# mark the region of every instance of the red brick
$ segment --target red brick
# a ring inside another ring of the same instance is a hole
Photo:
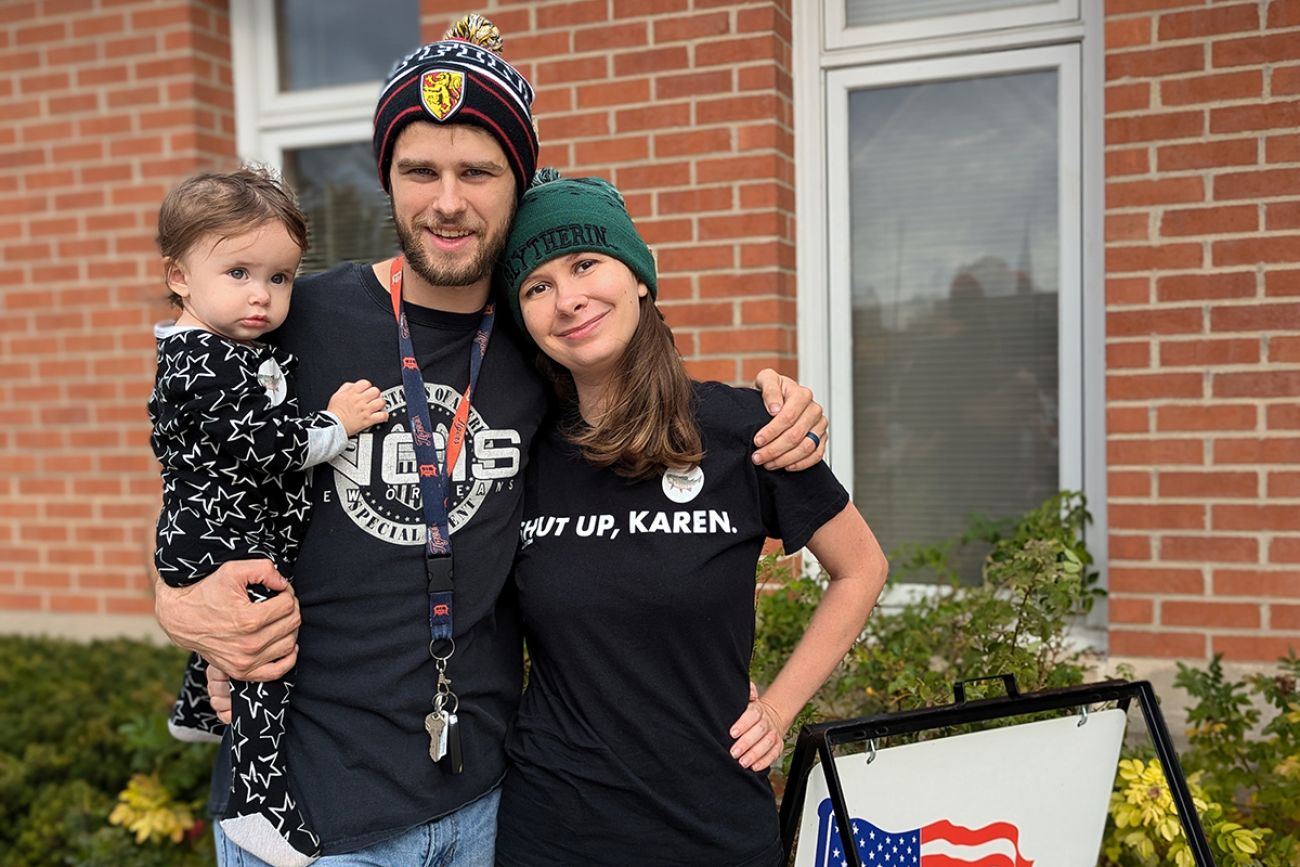
[[[1296,59],[1300,54],[1293,33],[1278,33],[1268,35],[1232,40],[1219,40],[1211,43],[1211,55],[1213,67],[1220,68],[1238,66],[1259,66]]]
[[[1159,334],[1174,334],[1199,333],[1203,326],[1203,313],[1199,308],[1164,308],[1156,310],[1111,311],[1106,314],[1107,335],[1111,338],[1132,337]]]
[[[1138,342],[1108,343],[1106,347],[1106,357],[1107,369],[1124,368],[1145,368],[1150,366],[1151,356],[1151,347],[1147,341]]]
[[[1106,177],[1111,178],[1125,175],[1144,174],[1150,172],[1150,165],[1149,152],[1147,148],[1132,148],[1120,150],[1107,150],[1105,157],[1105,169]]]
[[[1300,337],[1285,337],[1277,336],[1269,338],[1268,344],[1270,361],[1283,363],[1300,361]]]
[[[1200,177],[1182,177],[1153,180],[1111,182],[1106,184],[1106,208],[1144,207],[1205,201],[1204,180]]]
[[[1150,218],[1148,214],[1142,213],[1108,214],[1105,219],[1105,240],[1110,241],[1146,241],[1150,239]]]
[[[1161,604],[1161,624],[1172,626],[1192,626],[1221,628],[1256,629],[1260,626],[1260,607],[1254,604],[1237,604],[1220,601],[1208,602],[1173,600],[1164,600]]]
[[[1269,625],[1272,629],[1283,630],[1290,630],[1300,632],[1300,605],[1284,605],[1274,604],[1269,606]],[[1300,645],[1299,641],[1294,646]]]
[[[1214,179],[1214,198],[1219,200],[1232,199],[1246,199],[1255,200],[1261,198],[1295,194],[1300,193],[1300,169],[1275,169],[1221,174]]]
[[[536,5],[535,10],[537,17],[537,29],[542,30],[565,28],[577,25],[604,21],[607,16],[607,3],[603,0],[580,0],[580,2],[562,3],[544,3]]]
[[[1210,312],[1210,329],[1215,332],[1232,331],[1262,331],[1295,330],[1300,329],[1300,302],[1212,308]],[[1300,235],[1296,240],[1300,244]]]
[[[595,55],[563,60],[550,60],[538,63],[535,79],[539,85],[550,85],[565,83],[583,82],[593,80],[600,81],[608,78],[608,58],[604,55]]]
[[[1275,68],[1271,77],[1270,89],[1273,96],[1300,94],[1300,66]]]
[[[1232,661],[1267,661],[1272,662],[1287,656],[1300,646],[1300,639],[1293,637],[1215,635],[1211,637],[1212,653],[1223,654],[1225,659]]]
[[[1149,303],[1151,280],[1147,277],[1115,277],[1107,276],[1105,283],[1106,302],[1108,306],[1143,304]]]
[[[1257,280],[1255,272],[1241,272],[1204,274],[1182,274],[1157,277],[1157,300],[1164,302],[1176,302],[1196,300],[1255,297]]]
[[[1224,505],[1212,507],[1212,524],[1215,529],[1251,531],[1278,530],[1300,530],[1300,506],[1266,505]]]
[[[1258,30],[1260,22],[1259,7],[1256,3],[1242,3],[1186,12],[1166,14],[1159,17],[1158,40],[1162,42],[1193,38],[1203,39],[1209,36]]]
[[[1268,10],[1267,25],[1269,29],[1300,26],[1300,3],[1295,0],[1274,0],[1269,5]]]
[[[1267,427],[1271,430],[1295,430],[1300,429],[1300,404],[1287,402],[1269,406],[1267,410]]]
[[[1205,131],[1205,117],[1202,111],[1181,111],[1106,118],[1105,127],[1105,140],[1108,145],[1176,139],[1202,136]]]
[[[1145,433],[1149,431],[1149,411],[1144,407],[1109,407],[1106,412],[1106,429],[1109,434],[1122,434]]]
[[[1211,133],[1220,134],[1271,129],[1291,129],[1300,124],[1300,101],[1282,102],[1275,101],[1243,106],[1216,108],[1210,110],[1209,128]]]
[[[1272,498],[1300,498],[1300,473],[1294,472],[1270,472],[1268,476],[1268,496]]]
[[[1259,487],[1257,474],[1246,472],[1197,472],[1161,471],[1158,475],[1158,490],[1160,498],[1200,497],[1215,498],[1253,498],[1258,496]]]
[[[1112,115],[1138,111],[1145,111],[1150,108],[1152,88],[1148,82],[1138,82],[1110,85],[1105,90],[1105,109],[1108,115]]]
[[[1257,540],[1253,538],[1225,536],[1164,536],[1160,543],[1160,558],[1166,561],[1253,562],[1257,561],[1259,552]]]
[[[1212,392],[1215,397],[1250,397],[1259,398],[1300,396],[1300,370],[1295,371],[1258,371],[1250,373],[1215,373],[1212,383]]]
[[[678,75],[660,75],[655,78],[655,94],[657,100],[669,100],[704,95],[713,95],[734,92],[734,75],[731,69],[706,72],[693,71]]]
[[[713,380],[730,383],[737,381],[737,361],[730,359],[709,359],[705,360],[691,359],[686,362],[687,372],[692,378],[703,381],[709,381]]]
[[[1261,98],[1263,93],[1263,75],[1260,70],[1208,75],[1161,81],[1162,104],[1166,106],[1177,106],[1216,103],[1223,101]]]
[[[1226,405],[1219,404],[1202,406],[1162,406],[1157,408],[1157,430],[1161,432],[1200,431],[1227,431],[1254,430],[1257,425],[1257,408],[1248,404]]]
[[[1154,604],[1151,599],[1138,599],[1119,597],[1112,595],[1107,602],[1109,622],[1117,623],[1153,624]]]
[[[663,247],[656,250],[656,257],[661,273],[692,273],[711,270],[730,270],[735,268],[735,245],[702,245],[692,244],[683,248]]]
[[[688,69],[690,64],[686,47],[669,47],[638,50],[616,54],[614,58],[614,71],[617,76],[634,76],[666,71]]]
[[[1112,50],[1150,44],[1151,40],[1152,30],[1150,18],[1125,18],[1121,19],[1111,18],[1105,24],[1105,44],[1108,50]]]
[[[1110,497],[1149,497],[1151,490],[1151,474],[1147,472],[1134,472],[1110,471],[1107,475],[1107,489]]]
[[[1131,505],[1110,504],[1109,509],[1109,518],[1111,527],[1118,530],[1143,529],[1205,529],[1205,507],[1199,505],[1171,504],[1153,504]]]
[[[1106,399],[1113,401],[1182,398],[1201,398],[1204,393],[1204,376],[1199,373],[1161,373],[1147,374],[1111,373],[1106,380]]]
[[[696,187],[686,190],[665,191],[658,193],[659,213],[670,214],[695,213],[732,210],[734,203],[734,189],[729,186],[715,186],[713,187]]]
[[[1113,466],[1138,465],[1143,466],[1174,464],[1200,465],[1204,463],[1204,444],[1199,440],[1183,439],[1133,440],[1112,440],[1107,442],[1108,465]]]
[[[1275,563],[1300,563],[1300,539],[1294,538],[1273,538],[1269,548],[1269,561]]]
[[[1206,638],[1198,633],[1162,632],[1151,632],[1117,629],[1112,628],[1109,633],[1109,652],[1114,656],[1158,657],[1165,658],[1200,659],[1206,657]]]
[[[734,306],[731,302],[713,302],[709,303],[674,303],[662,305],[663,311],[671,327],[736,326]]]
[[[1270,163],[1293,162],[1300,161],[1300,134],[1286,135],[1271,136],[1265,139],[1265,149],[1266,161]]]
[[[702,67],[769,61],[778,62],[782,61],[782,47],[771,35],[763,34],[727,40],[715,40],[696,43],[694,50],[696,67]]]
[[[1109,571],[1109,587],[1113,592],[1128,593],[1146,593],[1164,595],[1203,595],[1205,591],[1205,581],[1202,572],[1196,569],[1115,567]]]
[[[556,138],[575,138],[610,135],[609,117],[605,111],[587,113],[553,116],[539,119],[540,134],[543,139],[552,136]]]
[[[1300,261],[1300,234],[1293,234],[1220,241],[1212,242],[1212,258],[1214,266],[1225,266],[1277,262],[1286,263]]]
[[[675,127],[684,127],[689,125],[691,113],[689,103],[681,102],[642,108],[621,110],[616,113],[615,124],[620,133],[635,131],[654,130]],[[557,135],[572,136],[561,126],[557,126],[556,131]]]
[[[628,162],[641,161],[649,158],[649,142],[645,136],[631,137],[624,137],[575,142],[574,149],[576,162],[580,165],[589,166]]]
[[[691,220],[687,219],[643,220],[638,221],[637,226],[646,243],[653,247],[659,244],[684,242],[692,239],[693,231]]]
[[[1213,448],[1214,462],[1218,464],[1293,464],[1300,463],[1300,438],[1225,438],[1214,441]]]
[[[1276,571],[1217,569],[1213,571],[1212,585],[1215,595],[1228,596],[1271,597],[1300,597],[1300,571],[1292,570]]]
[[[1255,232],[1258,228],[1258,207],[1251,205],[1166,210],[1159,226],[1163,236],[1176,236]]]
[[[659,44],[670,42],[695,40],[699,38],[726,34],[731,31],[730,13],[724,12],[713,12],[704,14],[671,17],[657,20],[653,23],[654,41]]]
[[[1205,52],[1201,45],[1186,45],[1142,50],[1106,53],[1106,80],[1127,78],[1145,78],[1199,71],[1205,68]]]
[[[1265,211],[1265,228],[1272,231],[1291,229],[1300,229],[1300,201],[1273,203],[1266,206]]]
[[[657,16],[686,11],[690,5],[688,0],[614,0],[614,17],[619,18],[653,15]]]
[[[0,593],[0,611],[38,611],[42,608],[40,595],[29,593]]]

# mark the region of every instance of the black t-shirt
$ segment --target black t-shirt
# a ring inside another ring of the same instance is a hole
[[[744,770],[730,755],[729,727],[746,708],[754,628],[755,566],[766,536],[783,538],[787,551],[797,550],[849,501],[847,494],[824,464],[802,473],[767,472],[750,461],[752,436],[768,419],[757,392],[707,382],[696,386],[697,414],[706,453],[699,471],[632,483],[610,471],[594,469],[554,429],[540,435],[527,478],[524,522],[515,574],[531,661],[529,681],[507,749],[511,762],[501,801],[497,853],[500,864],[515,865],[655,865],[774,865],[781,854],[777,814],[766,774]]]
[[[401,382],[396,328],[389,297],[369,266],[347,265],[296,282],[290,318],[276,334],[277,343],[300,358],[296,381],[303,410],[321,409],[342,382],[367,378],[384,392],[391,420],[351,438],[345,453],[313,470],[311,518],[295,569],[295,586],[302,612],[296,681],[286,725],[287,767],[307,819],[322,838],[325,855],[356,850],[458,808],[489,791],[505,773],[503,743],[522,686],[520,625],[512,594],[502,595],[516,550],[526,464],[531,443],[546,409],[545,393],[510,324],[499,316],[475,391],[462,456],[453,473],[450,508],[455,575],[455,654],[447,671],[459,700],[465,772],[452,776],[430,760],[424,718],[430,711],[437,676],[429,655],[428,608],[418,479]],[[479,314],[447,314],[407,304],[407,316],[424,380],[440,458],[447,428],[468,380],[470,345],[479,324]],[[214,809],[219,812],[228,787],[228,767],[214,775]]]

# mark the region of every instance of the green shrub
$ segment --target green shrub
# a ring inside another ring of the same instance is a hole
[[[0,831],[0,847],[6,867],[33,867],[62,864],[90,867],[196,867],[214,864],[211,835],[203,818],[213,747],[174,741],[166,731],[166,716],[180,681],[186,656],[176,649],[125,640],[80,643],[53,639],[0,636]],[[195,823],[181,830],[178,843],[169,835],[147,834],[141,843],[132,829],[108,821],[133,781],[165,795],[153,801],[144,825],[172,829],[188,814]]]

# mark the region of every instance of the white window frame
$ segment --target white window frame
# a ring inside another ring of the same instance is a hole
[[[230,0],[237,151],[241,159],[261,162],[282,169],[284,149],[368,141],[372,138],[372,119],[381,80],[343,86],[284,92],[279,89],[279,64],[274,4],[268,0]]]
[[[976,77],[988,74],[1056,68],[1060,91],[1060,236],[1079,238],[1078,245],[1062,244],[1059,275],[1060,471],[1060,487],[1083,490],[1094,520],[1086,539],[1106,584],[1105,366],[1103,89],[1104,81],[1103,16],[1099,5],[1066,0],[1031,7],[873,28],[844,28],[842,0],[794,4],[794,67],[799,369],[801,380],[824,398],[831,424],[828,458],[840,481],[853,489],[853,412],[850,317],[834,314],[849,309],[847,146],[848,92],[856,87]],[[1106,615],[1104,602],[1091,615],[1086,643],[1104,648]],[[897,586],[890,589],[889,601],[904,601],[933,588]],[[957,32],[987,28],[985,33]]]
[[[940,37],[1025,29],[1034,26],[1076,21],[1079,16],[1079,0],[1048,0],[1037,4],[868,26],[850,27],[846,25],[847,18],[844,0],[824,0],[824,24],[825,44],[828,49],[910,42],[932,44]]]

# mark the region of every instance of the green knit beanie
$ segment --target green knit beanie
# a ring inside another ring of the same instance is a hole
[[[561,178],[552,169],[539,170],[520,202],[497,272],[499,284],[516,321],[523,327],[519,298],[520,286],[526,276],[539,266],[553,259],[576,252],[594,252],[608,255],[621,261],[646,285],[652,299],[657,295],[655,262],[649,249],[638,233],[627,211],[623,197],[614,186],[599,177]]]

